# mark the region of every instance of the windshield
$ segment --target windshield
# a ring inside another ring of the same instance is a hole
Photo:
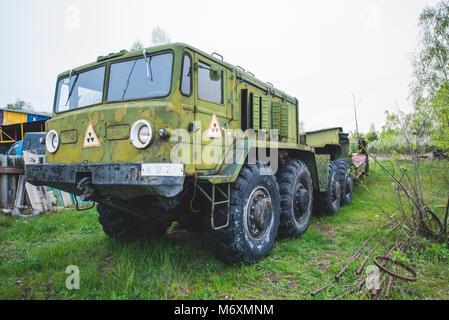
[[[109,85],[107,99],[108,102],[112,102],[138,99],[164,97],[169,94],[171,87],[171,81],[173,61],[173,55],[170,53],[165,53],[122,62],[111,64],[110,70]]]
[[[55,112],[61,112],[81,108],[101,103],[103,94],[105,73],[105,66],[71,75],[59,80],[58,85]]]

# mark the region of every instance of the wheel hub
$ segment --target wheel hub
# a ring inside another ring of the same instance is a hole
[[[353,181],[351,176],[348,176],[346,180],[346,196],[348,196],[352,193],[353,189]]]
[[[310,197],[309,192],[304,186],[301,182],[297,188],[295,194],[294,204],[295,208],[294,212],[297,219],[301,218],[304,213],[308,210],[310,203]]]
[[[262,238],[268,230],[271,223],[272,217],[272,207],[271,200],[268,193],[265,189],[260,188],[254,191],[250,197],[248,201],[247,212],[247,222],[248,230],[250,234],[253,238]]]
[[[332,193],[333,199],[334,201],[340,198],[341,194],[341,187],[339,182],[337,181],[335,181],[335,185],[333,189],[333,195]]]

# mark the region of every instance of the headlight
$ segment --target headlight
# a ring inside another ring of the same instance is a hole
[[[140,120],[136,122],[135,122],[131,129],[130,138],[133,145],[137,148],[141,149],[145,148],[150,144],[152,136],[152,130],[151,126],[149,122],[145,120]]]
[[[54,130],[50,130],[52,131],[49,131],[46,137],[45,144],[48,152],[53,153],[55,153],[57,150],[59,146],[59,138],[58,133]]]

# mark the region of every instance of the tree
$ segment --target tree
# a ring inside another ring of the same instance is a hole
[[[436,148],[444,152],[445,153],[449,153],[449,81],[443,86],[441,87],[432,100],[430,106],[425,109],[431,110],[432,114],[436,119],[434,122],[433,129],[431,133],[431,138]]]
[[[139,39],[137,39],[130,48],[130,50],[141,50],[145,47],[144,46],[143,42]]]
[[[29,103],[19,99],[19,97],[14,104],[7,104],[6,109],[20,111],[26,111],[24,112],[33,111],[34,109],[34,107]]]
[[[420,34],[418,52],[415,56],[413,61],[414,73],[414,78],[411,84],[411,93],[415,107],[416,119],[419,119],[419,125],[431,123],[430,136],[434,145],[443,151],[449,149],[449,48],[449,0],[443,0],[434,7],[427,7],[420,16],[419,21]]]
[[[151,36],[151,40],[153,45],[159,45],[166,44],[171,42],[171,40],[168,34],[163,29],[158,26],[156,26],[153,30]]]
[[[373,132],[369,131],[371,132],[367,133],[366,137],[368,141],[368,143],[370,143],[378,140],[378,136],[376,132]]]
[[[159,45],[166,44],[171,42],[170,37],[163,29],[158,26],[155,26],[152,32],[151,37],[151,41],[153,45]],[[145,48],[145,44],[139,39],[137,39],[130,48],[130,50],[141,50]]]
[[[437,7],[428,7],[420,14],[419,22],[420,34],[418,52],[415,56],[413,61],[414,73],[414,80],[412,83],[412,94],[416,104],[420,104],[424,102],[428,102],[428,98],[432,98],[439,90],[443,84],[449,80],[449,0],[443,0],[435,6]]]
[[[368,141],[368,143],[371,143],[378,140],[378,135],[375,128],[375,125],[372,123],[370,126],[370,130],[367,134],[366,137]]]

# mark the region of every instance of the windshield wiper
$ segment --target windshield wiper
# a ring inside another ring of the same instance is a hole
[[[67,106],[68,103],[73,93],[73,91],[78,80],[79,76],[79,74],[77,74],[75,79],[71,87],[70,88],[69,94],[65,105]],[[70,83],[72,71],[71,72],[69,78],[69,85],[70,87]]]
[[[146,53],[145,48],[143,51],[144,58],[146,63],[147,71],[147,80],[149,80],[151,74],[151,82],[153,82],[153,76],[151,66],[151,57],[152,59],[151,55],[149,59],[148,60]]]
[[[147,70],[147,77],[148,81],[151,77],[151,81],[153,82],[153,76],[151,66],[151,56],[148,58],[144,49],[143,52],[143,53],[146,64]],[[126,85],[123,92],[121,100],[123,100],[127,91],[131,77],[135,67],[138,60],[136,59],[134,62],[133,67],[132,67],[127,79]]]
[[[121,100],[123,100],[128,88],[131,76],[136,65],[137,61],[138,60],[135,60],[127,79],[126,85],[123,92]]]

